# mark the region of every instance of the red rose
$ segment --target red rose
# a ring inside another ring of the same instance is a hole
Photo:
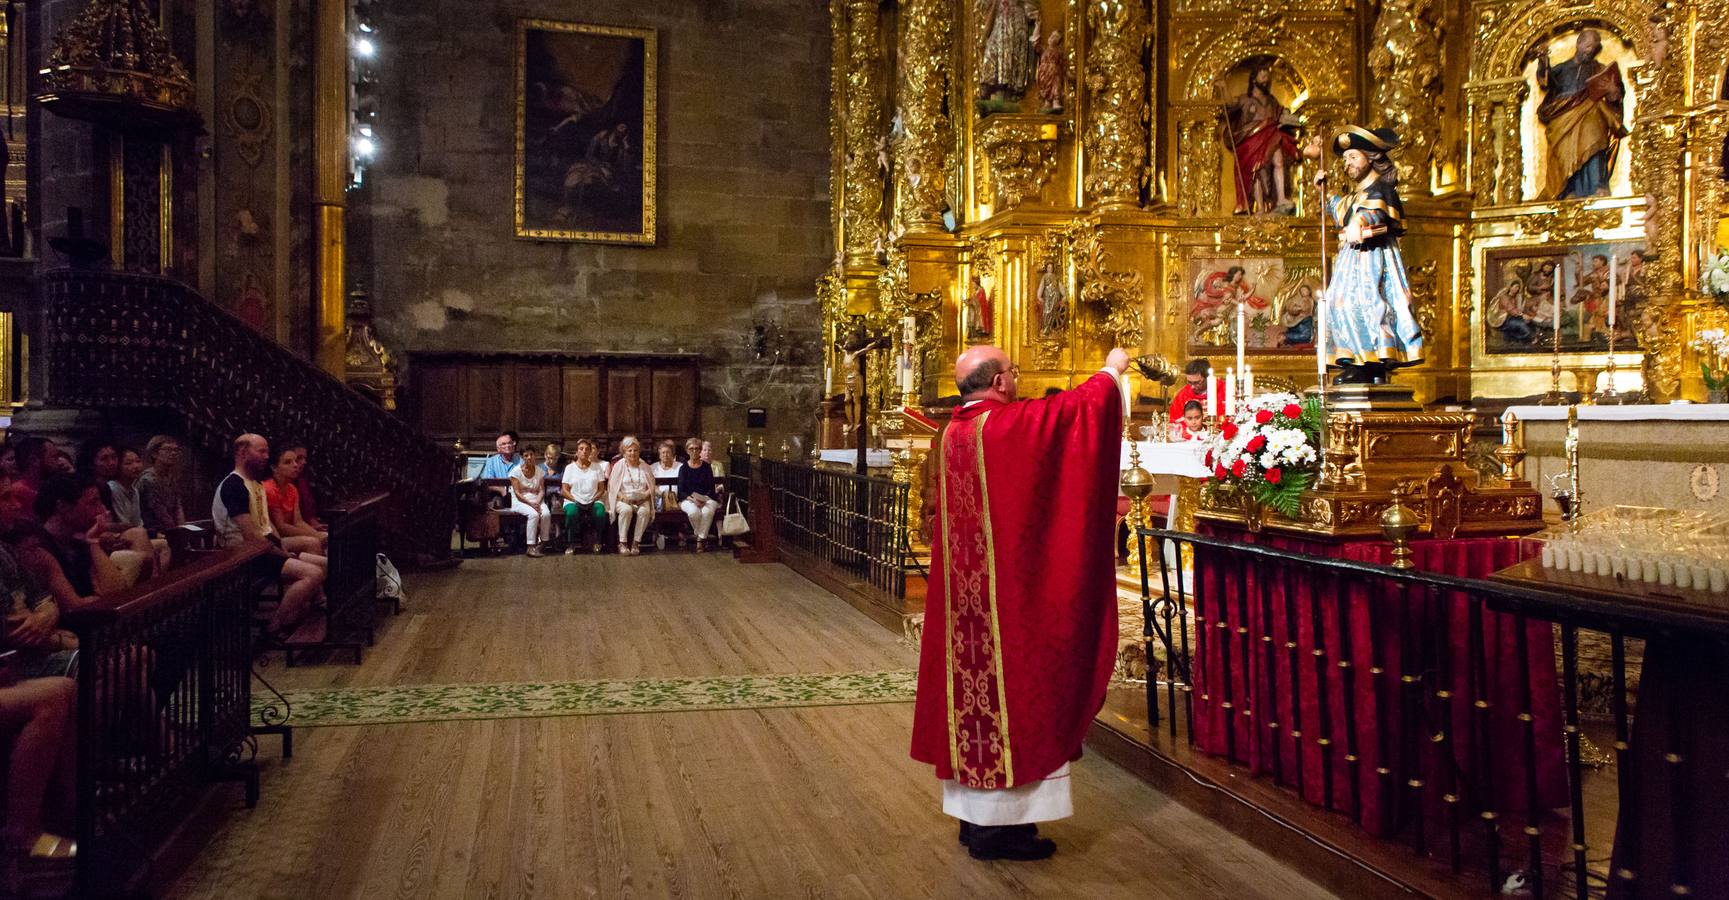
[[[1210,449],[1204,453],[1203,465],[1210,468],[1213,464],[1213,455]]]
[[[1214,473],[1218,479],[1223,480],[1226,476],[1226,469],[1221,465],[1215,466]]]
[[[1231,473],[1236,477],[1240,478],[1244,475],[1246,468],[1245,462],[1240,458],[1232,464]]]
[[[1279,484],[1282,479],[1282,472],[1280,468],[1275,467],[1267,469],[1264,473],[1264,477],[1267,482],[1271,484]]]
[[[1234,423],[1228,422],[1221,427],[1221,435],[1227,441],[1233,440],[1237,434],[1239,429]]]
[[[1295,420],[1300,418],[1302,413],[1301,405],[1294,403],[1286,405],[1282,411],[1284,417]]]
[[[1263,435],[1257,434],[1246,443],[1245,448],[1248,452],[1255,453],[1263,449],[1267,443],[1267,438]]]
[[[1255,418],[1256,423],[1262,425],[1268,424],[1273,419],[1273,413],[1269,410],[1264,409],[1257,411]]]

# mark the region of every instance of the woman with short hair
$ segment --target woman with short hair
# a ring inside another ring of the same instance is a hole
[[[545,502],[546,469],[538,463],[538,453],[531,446],[520,451],[521,462],[509,472],[512,511],[522,514],[526,519],[527,556],[538,558],[545,555],[542,544],[550,535],[551,518]]]
[[[607,521],[607,506],[601,499],[607,483],[607,465],[596,458],[596,445],[588,439],[580,439],[575,446],[575,460],[564,468],[561,478],[561,488],[565,501],[563,509],[565,517],[566,555],[574,554],[578,546],[588,541],[592,542],[592,552],[601,553],[601,541]]]
[[[696,550],[700,553],[706,551],[709,532],[719,508],[714,467],[703,457],[702,446],[699,441],[695,454],[679,469],[677,493],[680,507],[688,517],[696,540]]]
[[[655,479],[651,466],[641,457],[641,442],[634,436],[627,436],[620,443],[622,458],[614,463],[607,478],[609,489],[607,514],[618,522],[619,549],[620,555],[640,555],[640,543],[653,516],[653,495]]]

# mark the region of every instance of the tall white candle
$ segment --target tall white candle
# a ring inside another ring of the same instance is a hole
[[[1253,372],[1251,366],[1245,365],[1243,370],[1245,374],[1243,378],[1244,382],[1243,395],[1245,402],[1249,401],[1255,396]]]
[[[1236,374],[1236,369],[1228,366],[1225,384],[1225,409],[1227,417],[1234,418],[1236,410]]]
[[[1562,277],[1562,268],[1558,263],[1553,274],[1553,311],[1552,328],[1558,336],[1561,327]]]
[[[833,368],[829,365],[825,365],[825,370],[824,388],[825,394],[832,394],[833,390]]]
[[[1216,415],[1220,406],[1222,398],[1219,393],[1217,380],[1210,364],[1206,374],[1205,387],[1207,391],[1206,401],[1203,405],[1205,415]]]
[[[1607,325],[1612,331],[1615,326],[1617,302],[1619,293],[1618,256],[1611,252],[1610,257],[1610,275],[1607,318]]]
[[[1237,345],[1237,371],[1245,371],[1246,325],[1246,311],[1244,302],[1238,302],[1237,307],[1236,341]]]

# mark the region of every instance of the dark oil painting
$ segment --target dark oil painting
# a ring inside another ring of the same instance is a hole
[[[516,236],[529,239],[651,244],[655,242],[656,37],[653,30],[524,19],[518,22],[515,218]]]

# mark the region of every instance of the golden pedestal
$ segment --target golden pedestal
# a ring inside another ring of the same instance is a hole
[[[1345,385],[1328,391],[1328,422],[1321,477],[1303,496],[1300,516],[1295,520],[1263,507],[1241,491],[1215,488],[1203,492],[1198,519],[1315,538],[1382,538],[1381,515],[1399,499],[1418,516],[1417,536],[1440,539],[1528,534],[1542,527],[1540,496],[1511,466],[1499,477],[1483,477],[1466,463],[1465,452],[1476,420],[1470,412],[1425,412],[1412,398],[1411,389],[1388,385]]]

